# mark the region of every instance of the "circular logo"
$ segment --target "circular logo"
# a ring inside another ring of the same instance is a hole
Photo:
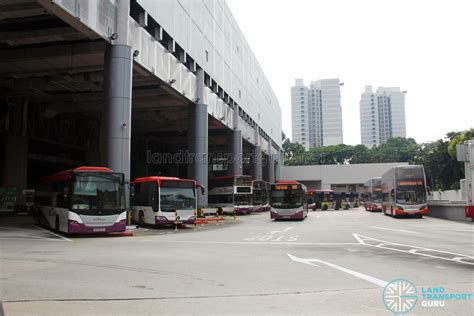
[[[387,309],[393,313],[398,314],[403,314],[407,313],[413,309],[416,305],[418,299],[417,290],[416,286],[409,281],[401,279],[397,279],[388,283],[385,287],[383,291],[382,297],[384,304]]]

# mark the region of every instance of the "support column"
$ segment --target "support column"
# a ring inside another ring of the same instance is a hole
[[[199,189],[197,190],[198,206],[206,206],[208,202],[208,113],[206,104],[192,104],[189,109],[188,122],[188,146],[191,160],[188,166],[188,177],[196,180],[197,184],[203,185],[206,191],[203,195]]]
[[[242,170],[243,156],[242,133],[239,127],[239,106],[235,104],[234,110],[234,114],[233,118],[234,128],[230,133],[229,142],[231,144],[230,148],[230,158],[228,172],[229,175],[242,175]]]
[[[252,176],[253,180],[262,180],[262,155],[261,146],[257,145],[253,150],[252,155]]]
[[[198,103],[189,105],[188,118],[188,147],[190,156],[190,160],[188,164],[188,177],[192,179],[196,180],[197,184],[204,186],[205,190],[204,194],[202,194],[200,189],[197,190],[197,197],[198,207],[205,207],[208,203],[208,120],[208,113],[207,104]],[[200,103],[203,101],[204,77],[204,72],[202,69],[198,69],[196,74],[197,76],[197,97]]]
[[[272,149],[271,138],[268,142],[268,152],[269,156],[268,157],[267,170],[268,180],[270,183],[274,183],[275,181],[274,159],[274,157],[272,153]]]
[[[132,49],[128,42],[128,34],[129,0],[118,1],[117,12],[117,26],[116,28],[118,37],[113,45],[107,45],[105,56],[105,74],[106,108],[104,119],[106,124],[107,140],[107,166],[117,172],[121,172],[125,174],[125,181],[127,185],[126,194],[126,207],[130,208],[130,203],[128,185],[130,181],[130,153],[131,141],[132,77],[133,58],[132,57]]]
[[[23,205],[24,201],[22,191],[27,188],[27,176],[28,154],[28,139],[26,136],[16,135],[7,135],[0,138],[0,154],[3,150],[3,157],[0,156],[0,168],[0,186],[16,188],[17,198],[16,205]]]

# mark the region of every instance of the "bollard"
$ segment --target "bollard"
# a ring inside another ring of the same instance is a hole
[[[175,211],[175,232],[179,231],[178,230],[178,221],[179,219],[177,211]]]
[[[128,210],[128,225],[131,225],[132,211],[130,210]]]
[[[219,216],[218,218],[219,214],[219,208],[217,208],[216,211],[216,225],[219,225],[218,220]]]
[[[233,214],[233,218],[235,222],[236,219],[236,211],[234,207]]]

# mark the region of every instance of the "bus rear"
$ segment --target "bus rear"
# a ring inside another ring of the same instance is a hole
[[[303,220],[307,217],[308,211],[308,206],[306,200],[306,187],[297,181],[280,181],[275,184],[271,185],[271,205],[270,218],[276,220],[294,220],[296,219]]]
[[[240,176],[234,176],[234,209],[237,214],[250,214],[253,210],[252,200],[253,198],[253,189],[251,176],[242,175]]]
[[[141,225],[149,224],[150,225],[159,225],[194,224],[197,209],[196,184],[194,180],[171,177],[156,177],[147,177],[135,179],[134,182],[135,191],[132,208],[133,219]]]
[[[252,181],[253,191],[253,197],[252,201],[253,207],[253,212],[259,212],[268,211],[270,207],[269,206],[269,186],[267,182],[260,180],[254,180]]]

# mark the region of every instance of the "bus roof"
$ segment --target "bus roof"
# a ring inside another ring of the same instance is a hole
[[[173,181],[188,182],[192,182],[196,183],[196,181],[191,179],[182,179],[177,177],[159,176],[146,176],[148,177],[143,177],[137,178],[132,181],[132,183],[136,183],[153,182],[158,182],[159,185],[161,182],[162,181]]]
[[[105,167],[83,166],[67,170],[51,175],[41,178],[41,181],[45,183],[63,182],[71,179],[74,172],[113,172],[113,170],[109,168]]]

